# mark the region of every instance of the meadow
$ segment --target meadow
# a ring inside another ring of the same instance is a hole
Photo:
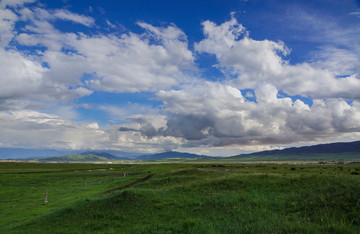
[[[293,232],[306,233],[360,233],[360,164],[335,165],[298,165],[223,163],[209,162],[146,164],[66,164],[44,163],[8,163],[0,163],[0,233],[289,233]],[[46,191],[48,190],[48,203],[43,205]]]

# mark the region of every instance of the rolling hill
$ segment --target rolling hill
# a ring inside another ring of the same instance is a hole
[[[105,152],[84,152],[80,154],[70,155],[69,155],[54,157],[39,158],[37,161],[42,162],[104,162],[118,160],[122,159],[112,155]]]
[[[264,151],[247,154],[242,154],[230,157],[231,158],[245,159],[246,158],[260,158],[264,159],[269,158],[275,159],[298,160],[305,159],[303,160],[316,159],[332,160],[351,159],[356,159],[360,160],[360,141],[356,141],[354,142],[344,142],[324,144],[315,145],[311,146],[295,147],[287,148],[280,150],[274,150]]]
[[[143,155],[135,157],[118,157],[113,155],[106,152],[88,151],[79,154],[67,155],[63,156],[51,157],[39,158],[35,160],[42,162],[94,162],[124,160],[157,160],[178,159],[188,159],[207,158],[207,156],[194,154],[177,152],[173,151],[155,154]]]
[[[118,160],[121,158],[119,157],[118,157],[106,152],[89,151],[85,152],[84,152],[79,155],[85,155],[83,156],[89,155],[87,156],[92,155],[108,159],[109,160]]]

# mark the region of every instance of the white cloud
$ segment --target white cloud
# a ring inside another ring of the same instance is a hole
[[[347,75],[352,74],[358,74],[360,71],[360,64],[359,57],[356,52],[345,49],[342,49],[331,46],[324,46],[319,48],[318,52],[314,52],[314,57],[313,61],[311,65],[319,68],[328,70],[332,73],[339,76]]]
[[[173,149],[181,145],[183,140],[171,136],[165,137],[161,136],[157,136],[150,139],[142,135],[136,131],[119,131],[120,125],[113,125],[100,128],[97,122],[93,122],[85,124],[79,124],[57,115],[42,113],[37,111],[23,110],[8,112],[0,112],[0,139],[1,147],[17,147],[26,148],[30,146],[34,148],[65,149],[72,149],[85,150],[89,149],[120,150],[129,152],[148,153],[153,153],[158,152],[164,149]],[[154,120],[159,117],[149,117]]]
[[[116,28],[116,25],[115,25],[108,20],[106,20],[106,24],[111,28]]]
[[[0,46],[2,47],[6,47],[10,41],[11,41],[15,34],[13,30],[15,22],[16,20],[17,22],[17,15],[15,14],[11,11],[7,9],[4,9],[6,10],[0,8]]]
[[[55,10],[52,15],[56,18],[58,19],[72,21],[72,22],[82,24],[88,27],[94,26],[94,20],[93,18],[82,15],[77,14],[70,12],[71,11],[60,9],[62,10]]]
[[[95,129],[99,129],[99,127],[98,123],[94,122],[90,123],[85,126],[88,128]]]
[[[36,2],[38,0],[2,0],[0,3],[0,8],[4,8],[3,9],[7,7],[16,7],[24,5],[24,4]]]
[[[1,41],[0,56],[2,73],[0,83],[1,98],[1,108],[17,108],[6,104],[15,101],[28,100],[32,102],[51,101],[55,102],[59,101],[66,102],[75,98],[89,95],[95,90],[110,92],[123,92],[156,91],[162,88],[168,88],[178,84],[184,80],[184,71],[195,69],[193,53],[187,48],[186,35],[174,25],[166,27],[157,27],[144,23],[138,24],[147,31],[141,35],[132,33],[117,35],[113,34],[107,35],[95,35],[90,36],[82,33],[63,33],[54,27],[53,20],[68,20],[88,26],[93,26],[94,19],[73,13],[66,10],[48,10],[41,8],[20,8],[0,10],[0,20]],[[15,36],[16,42],[28,47],[37,46],[46,47],[40,51],[33,51],[29,55],[18,52],[14,46],[11,50],[4,49]],[[15,23],[19,21],[27,22],[24,28],[15,28]],[[82,80],[85,75],[87,80]]]
[[[13,50],[9,50],[7,51],[1,48],[0,49],[0,69],[2,72],[0,82],[0,95],[2,99],[22,97],[37,92],[42,84],[43,80],[42,73],[47,70],[41,66],[41,64],[28,58],[27,58],[18,52]]]
[[[51,101],[55,102],[62,101],[66,101],[91,94],[91,91],[83,87],[77,87],[77,85],[81,85],[79,78],[77,80],[69,79],[67,71],[68,69],[73,67],[71,74],[75,72],[79,68],[68,62],[67,67],[63,64],[55,66],[55,70],[43,67],[40,61],[33,57],[24,55],[14,50],[5,50],[0,48],[0,69],[2,72],[0,82],[0,103],[3,109],[15,109],[18,107],[14,105],[14,100],[18,100],[17,103],[21,104],[23,100],[34,102],[46,102]],[[58,55],[57,60],[57,64],[61,63],[61,55]],[[61,65],[63,65],[63,70],[57,68]],[[70,88],[71,85],[75,88]],[[49,58],[49,64],[51,61]]]
[[[168,115],[166,128],[160,129],[157,133],[167,136],[179,137],[187,140],[186,145],[190,147],[198,145],[218,146],[239,145],[257,145],[290,144],[298,142],[307,142],[322,139],[333,139],[345,136],[352,136],[360,131],[360,103],[356,100],[351,105],[341,99],[315,100],[311,107],[300,100],[293,101],[289,98],[278,98],[278,91],[274,86],[267,84],[257,87],[255,91],[257,102],[244,101],[239,91],[232,87],[209,82],[196,87],[191,86],[179,91],[162,91],[157,94],[158,98],[164,102],[164,110]]]
[[[110,92],[126,92],[153,91],[162,88],[170,87],[178,83],[181,78],[181,72],[176,61],[166,60],[168,57],[167,51],[161,46],[152,46],[138,36],[132,34],[128,36],[124,35],[120,38],[113,36],[108,37],[104,36],[96,37],[84,37],[70,42],[75,49],[82,55],[86,57],[86,61],[89,65],[89,71],[93,72],[97,75],[88,84],[95,89]]]
[[[282,41],[253,40],[244,27],[234,18],[220,25],[208,21],[202,22],[205,38],[195,45],[196,52],[214,54],[218,62],[215,66],[225,74],[227,79],[224,83],[208,82],[198,79],[191,82],[187,72],[198,72],[193,52],[189,50],[187,38],[184,32],[172,24],[165,27],[156,27],[144,22],[137,23],[145,33],[102,34],[88,35],[81,32],[63,33],[54,26],[55,20],[64,20],[90,27],[95,25],[95,19],[65,10],[48,10],[41,8],[21,8],[22,4],[33,1],[2,1],[0,6],[10,6],[0,9],[0,127],[0,141],[3,146],[19,147],[24,146],[79,149],[83,148],[120,149],[126,151],[154,152],[164,149],[185,149],[199,150],[199,146],[207,146],[211,152],[226,148],[233,152],[240,147],[244,150],[269,149],[270,145],[278,145],[358,136],[360,131],[360,78],[356,75],[359,58],[357,51],[331,45],[320,48],[313,60],[306,63],[292,64],[285,58],[291,52]],[[68,119],[77,119],[79,113],[65,103],[90,94],[95,91],[114,92],[129,92],[152,91],[163,104],[161,111],[150,106],[131,103],[121,108],[109,105],[93,106],[84,103],[83,108],[94,108],[108,113],[111,122],[129,122],[125,124],[100,127],[97,122],[76,123]],[[279,98],[279,91],[291,95],[308,96],[314,98],[312,107],[298,99],[294,101],[290,98]],[[337,37],[335,45],[344,45],[354,40],[339,38],[327,27],[326,41]],[[11,41],[30,48],[28,53],[18,51]],[[46,112],[50,114],[24,109],[37,109],[49,105]],[[15,26],[20,21],[27,23],[23,28]],[[239,89],[252,89],[243,96]],[[344,74],[349,75],[340,79],[335,76]],[[344,100],[356,99],[350,104]],[[40,47],[39,51],[33,50],[33,46]],[[245,97],[257,100],[248,102]],[[345,35],[354,35],[353,31]]]
[[[335,97],[344,98],[360,98],[360,79],[355,75],[349,76],[342,79],[337,79],[334,73],[327,69],[318,68],[308,63],[303,63],[292,65],[281,56],[288,55],[289,51],[282,42],[275,42],[267,40],[260,41],[254,40],[248,37],[242,25],[233,18],[231,20],[218,26],[209,21],[203,22],[205,39],[195,45],[195,49],[200,52],[215,54],[219,64],[217,65],[229,78],[236,77],[236,79],[232,80],[232,84],[241,89],[253,89],[265,83],[269,83],[288,94],[295,95],[309,96],[313,98],[331,98]],[[355,64],[354,59],[350,58]]]
[[[6,112],[0,112],[0,127],[2,130],[0,133],[0,141],[4,147],[25,147],[30,145],[35,148],[48,148],[59,149],[63,148],[70,149],[95,148],[99,147],[101,148],[108,138],[108,136],[104,131],[86,127],[82,127],[70,121],[55,115],[46,114],[34,111],[30,111],[20,110],[22,111]]]
[[[45,74],[47,80],[62,84],[66,86],[70,86],[75,87],[81,84],[80,79],[83,75],[89,69],[89,65],[87,62],[85,57],[74,53],[67,53],[67,54],[59,52],[51,51],[45,51],[42,56],[42,60],[46,62],[49,68]]]
[[[360,11],[355,11],[357,12],[352,12],[348,15],[352,15],[355,16],[360,17]]]
[[[77,14],[64,9],[48,10],[46,10],[42,8],[34,8],[32,13],[29,8],[23,8],[23,9],[19,11],[22,13],[22,18],[25,19],[25,18],[32,19],[38,19],[42,21],[53,21],[57,20],[70,21],[74,23],[81,24],[85,26],[90,27],[94,26],[94,19],[91,17],[86,16]]]
[[[316,45],[314,50],[307,55],[310,61],[316,65],[321,65],[321,67],[328,69],[336,75],[347,75],[357,73],[359,72],[360,60],[360,42],[358,39],[360,36],[360,22],[355,20],[345,21],[349,19],[343,15],[337,16],[333,16],[327,15],[318,10],[316,14],[297,5],[297,6],[289,7],[286,12],[285,19],[290,27],[289,30],[295,30],[294,34],[298,35],[297,40],[303,43],[312,43]],[[353,12],[350,15],[358,16],[357,12]]]
[[[146,37],[152,38],[162,43],[165,50],[161,54],[165,53],[166,56],[159,58],[162,60],[160,65],[166,66],[171,63],[183,69],[187,69],[191,70],[195,68],[193,63],[194,59],[192,52],[188,50],[187,39],[186,34],[174,25],[171,25],[167,27],[155,27],[146,23],[142,22],[137,25],[147,30],[148,34],[145,34],[145,38]]]
[[[20,31],[16,37],[16,41],[22,45],[29,46],[44,46],[48,48],[48,50],[56,51],[60,51],[64,46],[64,41],[68,37],[76,37],[76,35],[71,33],[67,34],[66,33],[62,33],[58,30],[49,22],[40,18],[43,13],[39,13],[28,9],[24,9],[20,12],[22,13],[21,19],[28,22],[26,26]],[[50,14],[46,10],[46,14]]]
[[[158,113],[158,110],[149,105],[144,105],[136,103],[130,103],[130,102],[125,105],[121,107],[110,105],[102,105],[97,108],[107,113],[113,122],[123,121],[135,115],[142,115],[151,116],[155,115],[155,117]]]
[[[183,150],[188,149],[192,152],[200,153],[205,145],[210,155],[220,154],[225,155],[232,155],[241,152],[269,149],[270,145],[292,144],[302,142],[350,137],[357,134],[360,130],[360,103],[354,101],[351,105],[339,99],[333,99],[325,101],[315,101],[311,108],[298,99],[294,102],[287,98],[278,98],[271,103],[267,102],[257,103],[244,101],[240,94],[230,87],[208,82],[204,87],[189,87],[182,91],[184,95],[180,96],[173,91],[159,93],[159,98],[166,100],[165,109],[167,116],[146,114],[129,116],[131,123],[119,125],[109,125],[101,128],[96,122],[84,124],[78,124],[68,120],[70,114],[63,113],[64,118],[57,115],[25,110],[0,112],[0,141],[3,146],[22,147],[29,145],[41,148],[94,149],[114,149],[132,152],[148,152],[152,153],[164,150]],[[265,86],[262,92],[255,92],[259,96],[274,92],[273,87]],[[201,102],[195,112],[191,102]],[[65,107],[58,112],[72,112]],[[205,90],[194,95],[193,90]],[[177,110],[179,105],[183,105],[183,109]]]
[[[79,116],[79,114],[75,108],[69,105],[57,105],[46,109],[46,112],[51,113],[51,115],[54,115],[65,120],[76,120]]]
[[[194,69],[192,53],[187,48],[187,43],[184,39],[184,34],[177,28],[170,26],[167,28],[157,28],[143,23],[142,26],[157,31],[142,35],[130,34],[124,34],[119,37],[114,35],[93,37],[81,36],[68,41],[68,44],[80,54],[86,57],[89,64],[89,70],[95,73],[97,77],[89,81],[89,85],[95,89],[111,92],[124,92],[155,91],[164,88],[170,87],[179,83],[184,77],[183,70]],[[149,37],[161,43],[159,45],[151,44],[148,40]]]
[[[83,72],[94,74],[93,79],[89,79],[87,85],[94,89],[110,92],[124,92],[153,91],[170,87],[179,83],[184,77],[183,71],[195,69],[193,53],[187,48],[187,42],[185,34],[175,26],[157,27],[144,23],[138,23],[142,28],[146,29],[146,33],[140,35],[131,33],[118,36],[114,34],[89,36],[82,33],[62,33],[55,29],[49,20],[57,16],[44,9],[37,8],[33,11],[22,10],[22,19],[30,21],[24,32],[19,34],[16,39],[20,43],[28,46],[45,45],[48,49],[40,59],[49,64],[50,68],[49,74],[57,76],[65,72],[67,79],[77,81]],[[62,49],[70,50],[74,52],[65,54]],[[69,65],[76,69],[63,69]]]

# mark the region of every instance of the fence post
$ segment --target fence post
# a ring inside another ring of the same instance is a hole
[[[43,205],[44,203],[44,205],[48,203],[47,199],[48,195],[48,190],[46,190],[45,199]]]

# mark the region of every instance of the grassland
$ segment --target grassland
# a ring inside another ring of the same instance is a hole
[[[360,165],[260,165],[212,162],[208,163],[113,165],[83,164],[8,163],[0,163],[0,233],[220,233],[290,233],[294,232],[307,233],[360,233]],[[48,190],[48,204],[43,204],[46,190]],[[113,190],[120,187],[124,189]]]

